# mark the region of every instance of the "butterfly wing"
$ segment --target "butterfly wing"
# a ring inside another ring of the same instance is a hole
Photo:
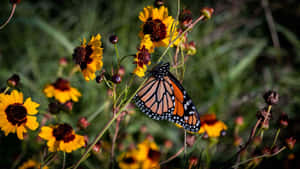
[[[197,132],[200,128],[200,121],[199,114],[196,108],[191,99],[185,90],[177,79],[176,79],[170,72],[168,77],[172,86],[175,98],[175,108],[173,112],[169,121],[175,122],[177,124],[181,126],[187,130],[193,132]]]
[[[138,108],[143,112],[153,119],[158,120],[167,120],[175,123],[181,126],[185,129],[192,132],[197,132],[200,127],[200,121],[198,113],[192,101],[180,83],[169,71],[169,64],[164,65],[154,69],[151,73],[150,77],[142,88],[139,90],[134,99]]]
[[[162,79],[158,79],[152,76],[147,80],[147,81],[143,87],[143,88],[139,90],[134,99],[138,108],[152,119],[161,120],[169,118],[174,110],[175,106],[174,102],[175,100],[174,95],[171,84],[167,83],[165,79],[166,77]]]

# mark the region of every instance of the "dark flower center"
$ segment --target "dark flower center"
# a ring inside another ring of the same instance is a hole
[[[137,57],[138,61],[138,62],[135,63],[137,64],[141,67],[143,67],[143,65],[147,65],[151,60],[151,54],[147,51],[149,50],[144,47],[146,46],[144,46],[140,49],[139,50],[139,51],[136,57]]]
[[[87,64],[91,63],[94,60],[91,58],[90,57],[93,52],[92,46],[90,45],[85,46],[87,47],[78,47],[74,49],[73,58],[76,64],[80,65],[80,68],[83,70],[87,68]]]
[[[165,24],[163,24],[161,20],[158,19],[152,20],[152,18],[149,18],[144,25],[143,29],[143,33],[146,34],[150,34],[151,38],[151,40],[157,42],[165,38],[167,33],[167,32]]]
[[[5,110],[5,112],[7,116],[7,120],[13,124],[13,125],[17,125],[19,126],[27,121],[27,116],[26,118],[27,112],[27,111],[25,107],[22,104],[18,103],[14,103],[16,104],[12,104],[8,106]]]
[[[73,130],[71,126],[67,124],[61,124],[53,130],[53,136],[57,139],[55,140],[59,141],[69,142],[75,139],[75,135],[73,134]]]
[[[31,167],[27,167],[26,169],[38,169],[34,166],[29,166]]]
[[[203,123],[206,123],[208,125],[213,125],[214,124],[219,120],[215,119],[207,119],[206,121],[205,119]]]
[[[70,89],[70,85],[69,81],[66,80],[61,78],[58,78],[54,84],[53,83],[54,88],[59,89],[57,90],[65,91]]]
[[[131,157],[127,157],[123,159],[123,162],[127,164],[131,164],[135,162],[135,159]]]
[[[148,153],[148,158],[152,160],[153,161],[159,161],[161,153],[158,151],[150,149]]]

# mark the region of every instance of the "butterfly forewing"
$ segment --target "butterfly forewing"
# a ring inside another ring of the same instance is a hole
[[[138,92],[135,97],[136,104],[139,109],[153,119],[160,120],[164,119],[175,123],[192,132],[197,132],[200,127],[200,121],[198,113],[194,105],[184,89],[177,79],[169,72],[169,67],[168,63],[163,65],[155,68],[150,73],[150,77],[142,88]]]

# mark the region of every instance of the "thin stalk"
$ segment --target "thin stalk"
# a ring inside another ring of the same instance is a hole
[[[11,87],[7,86],[4,91],[3,93],[6,94],[10,88]]]
[[[271,147],[272,149],[274,147],[276,143],[281,129],[279,127],[278,129],[275,136],[273,143]]]
[[[100,113],[104,110],[104,108],[108,106],[109,105],[109,101],[106,102],[100,106],[97,110],[88,117],[87,120],[89,122],[93,121],[99,114]]]
[[[66,168],[65,167],[66,161],[66,154],[67,153],[63,152],[63,158],[62,169]]]
[[[116,52],[117,64],[119,70],[120,62],[120,57],[119,52],[117,46],[117,44],[114,44],[115,52]]]
[[[166,160],[161,162],[160,165],[160,166],[165,164],[171,161],[177,157],[183,152],[185,148],[183,147],[181,148],[180,148],[178,152]]]
[[[257,159],[265,157],[270,157],[274,156],[278,154],[287,148],[285,146],[283,147],[279,150],[276,152],[272,154],[265,154],[251,158],[244,161],[238,163],[232,166],[231,168],[235,168],[239,166],[240,165],[244,164],[255,159]]]
[[[13,4],[12,5],[12,10],[9,17],[6,21],[5,23],[0,26],[0,31],[2,29],[9,23],[15,12],[16,7],[16,3],[15,3]]]
[[[104,127],[98,134],[94,140],[89,146],[82,156],[81,157],[74,166],[73,169],[74,169],[78,168],[82,161],[86,158],[88,154],[92,149],[95,144],[101,139],[104,134],[121,113],[131,101],[136,94],[142,87],[144,83],[145,83],[147,79],[144,79],[140,86],[138,88],[130,97],[127,101],[119,110],[114,117],[110,119]]]

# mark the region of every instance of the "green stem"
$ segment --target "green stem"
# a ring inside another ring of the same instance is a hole
[[[238,167],[238,166],[246,163],[255,159],[257,159],[265,157],[271,157],[276,155],[283,151],[283,150],[287,148],[285,146],[281,148],[281,149],[274,153],[270,155],[271,154],[265,154],[251,158],[244,161],[240,162],[236,164],[231,167],[232,168]]]
[[[275,136],[273,143],[271,147],[272,149],[274,147],[278,138],[280,132],[280,128],[278,128],[278,129]]]
[[[65,167],[66,161],[66,152],[63,152],[63,160],[62,169],[66,168]]]
[[[73,169],[77,169],[83,160],[86,159],[86,158],[88,154],[92,149],[95,144],[101,139],[104,134],[112,124],[117,118],[119,115],[126,107],[131,101],[136,94],[142,87],[144,83],[145,83],[147,79],[144,79],[140,86],[138,88],[131,96],[127,101],[119,110],[116,114],[116,115],[111,118],[104,127],[98,134],[94,140],[89,146],[87,149],[78,161],[74,166]]]
[[[120,59],[119,52],[117,46],[117,44],[114,44],[115,51],[116,53],[117,61],[118,69],[120,65]]]
[[[99,107],[98,109],[87,118],[87,121],[90,122],[96,118],[104,109],[106,107],[109,105],[109,101],[106,102]]]
[[[4,91],[3,93],[6,94],[10,88],[11,87],[7,86]]]

